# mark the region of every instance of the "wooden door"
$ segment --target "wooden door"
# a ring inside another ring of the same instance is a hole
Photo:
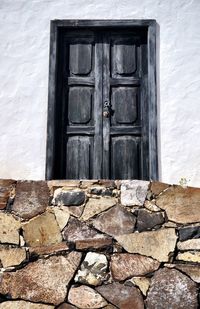
[[[149,140],[147,87],[148,67],[147,40],[147,30],[143,28],[111,29],[110,28],[90,29],[85,29],[63,31],[58,39],[57,51],[58,55],[55,118],[55,129],[56,135],[54,147],[54,169],[52,178],[77,179],[149,179]]]

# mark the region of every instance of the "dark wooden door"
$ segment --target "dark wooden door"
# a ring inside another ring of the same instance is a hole
[[[58,56],[57,77],[55,119],[55,130],[56,134],[55,143],[54,178],[77,179],[96,179],[100,178],[109,179],[149,179],[149,140],[147,86],[148,69],[147,38],[147,29],[142,27],[118,29],[104,28],[97,29],[63,30],[58,39],[57,52]]]

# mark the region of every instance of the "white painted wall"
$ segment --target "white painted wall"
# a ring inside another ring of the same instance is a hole
[[[53,19],[152,19],[156,19],[160,27],[160,97],[159,110],[160,140],[159,144],[160,152],[160,180],[170,183],[178,183],[182,176],[190,180],[189,185],[200,186],[200,48],[200,0],[104,0],[0,0],[0,104],[1,108],[0,119],[0,177],[22,179],[44,179],[45,171],[46,128],[47,114],[48,73],[49,57],[49,22]]]

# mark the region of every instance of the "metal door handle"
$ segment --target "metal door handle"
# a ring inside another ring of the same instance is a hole
[[[110,116],[110,105],[109,101],[105,101],[104,104],[103,109],[104,107],[103,115],[106,119],[107,118]]]

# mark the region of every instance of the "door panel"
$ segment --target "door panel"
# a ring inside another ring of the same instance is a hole
[[[69,49],[69,58],[70,56],[69,63],[69,67],[71,75],[88,75],[90,72],[92,68],[92,62],[93,52],[92,54],[93,49],[92,44],[82,41],[82,43],[71,42]]]

